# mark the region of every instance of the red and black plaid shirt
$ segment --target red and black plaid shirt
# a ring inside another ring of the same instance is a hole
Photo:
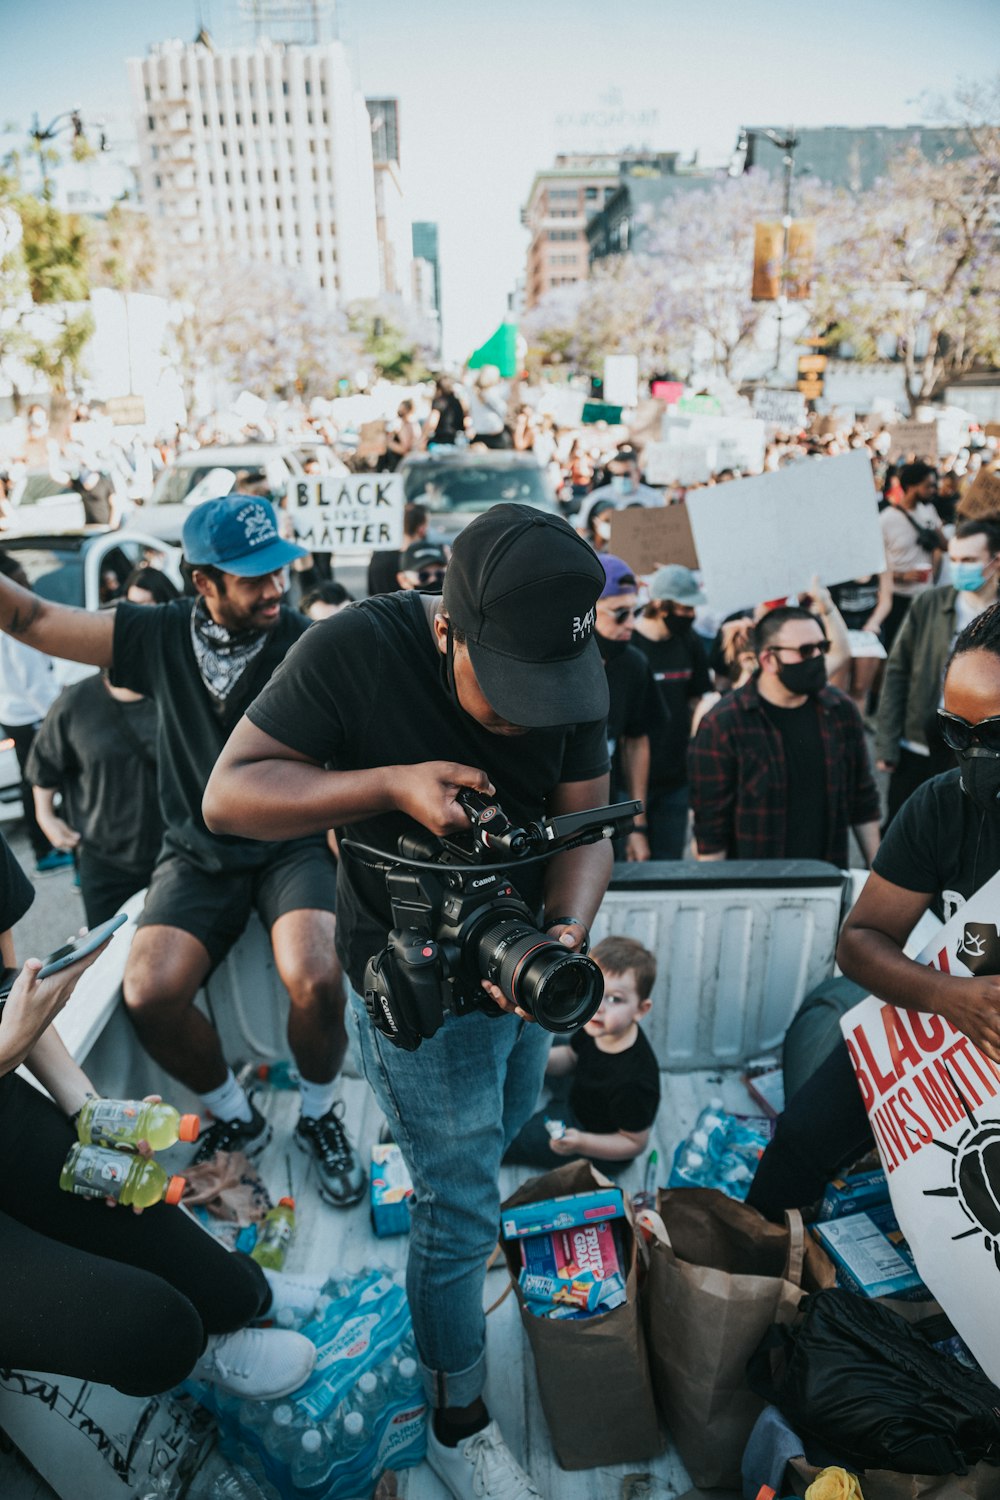
[[[731,859],[769,859],[786,857],[786,763],[780,734],[764,710],[755,678],[742,688],[725,696],[703,719],[689,749],[688,764],[696,843],[701,853],[723,853]],[[822,857],[844,869],[848,864],[848,828],[880,820],[880,807],[860,715],[849,697],[828,685],[817,697],[825,776],[826,848]]]

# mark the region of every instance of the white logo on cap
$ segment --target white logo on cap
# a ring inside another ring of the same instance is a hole
[[[596,624],[596,608],[592,607],[583,617],[574,616],[572,629],[574,643],[587,638],[592,634]]]
[[[257,503],[243,507],[237,514],[237,520],[244,528],[247,545],[251,548],[275,540],[277,535],[273,522],[265,509]]]

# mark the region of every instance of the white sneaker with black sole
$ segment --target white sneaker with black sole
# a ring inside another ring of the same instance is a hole
[[[211,1336],[203,1354],[192,1372],[192,1378],[208,1383],[244,1400],[265,1400],[281,1398],[297,1390],[308,1378],[314,1367],[317,1355],[316,1347],[300,1333],[274,1328],[245,1328],[227,1335]]]
[[[540,1492],[516,1461],[506,1444],[495,1421],[491,1420],[485,1428],[451,1447],[441,1443],[434,1432],[433,1421],[428,1421],[426,1459],[431,1468],[457,1500],[542,1500]]]

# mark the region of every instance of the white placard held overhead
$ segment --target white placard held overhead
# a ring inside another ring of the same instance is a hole
[[[297,480],[290,490],[288,504],[299,542],[311,551],[332,552],[339,554],[401,549],[405,492],[402,478],[394,474],[352,474],[343,476],[313,475]]]
[[[638,402],[638,358],[634,355],[613,355],[605,357],[604,364],[603,391],[603,400],[610,404],[627,408],[634,408]]]
[[[724,615],[758,603],[807,591],[815,573],[826,583],[880,574],[886,565],[870,458],[866,451],[857,450],[846,454],[800,462],[777,471],[691,492],[687,502],[705,589],[712,609]]]
[[[708,482],[715,464],[715,449],[702,445],[669,444],[662,442],[649,442],[643,451],[644,476],[646,483],[654,486],[680,484],[684,486]]]
[[[770,389],[761,387],[753,393],[753,408],[754,416],[787,432],[797,432],[806,425],[806,409],[803,397],[796,391]]]
[[[736,468],[755,472],[763,469],[766,435],[764,422],[758,418],[727,417],[694,413],[664,416],[661,436],[665,442],[686,445],[702,445],[714,447],[717,469]]]

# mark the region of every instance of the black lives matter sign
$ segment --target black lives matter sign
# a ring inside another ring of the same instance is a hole
[[[405,496],[402,478],[392,474],[354,474],[341,476],[313,475],[296,480],[290,506],[299,543],[311,551],[345,553],[351,552],[366,553],[373,550],[400,550],[402,543]]]

